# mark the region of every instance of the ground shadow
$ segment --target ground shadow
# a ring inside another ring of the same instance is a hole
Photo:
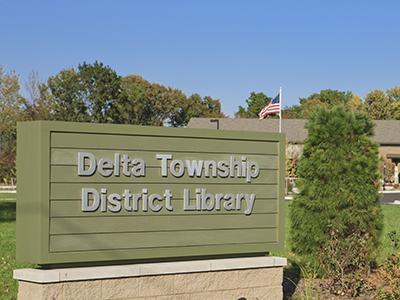
[[[293,262],[291,262],[285,269],[284,267],[283,280],[283,290],[284,298],[285,300],[290,299],[295,292],[296,290],[297,285],[300,280],[300,273],[301,271],[299,265]]]
[[[15,221],[16,217],[16,202],[12,201],[0,201],[0,222],[6,222]]]

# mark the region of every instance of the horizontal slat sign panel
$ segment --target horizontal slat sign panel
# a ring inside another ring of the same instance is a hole
[[[284,136],[280,134],[132,126],[38,121],[18,123],[17,160],[18,192],[17,197],[17,260],[44,265],[102,263],[121,261],[176,259],[258,254],[281,248],[283,237]]]

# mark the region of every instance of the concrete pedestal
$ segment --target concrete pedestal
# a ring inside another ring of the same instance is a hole
[[[46,299],[59,300],[80,299],[78,300],[111,299],[127,300],[140,299],[175,300],[214,299],[240,299],[244,300],[259,299],[283,299],[282,291],[283,269],[287,262],[285,258],[275,257],[253,257],[244,258],[187,261],[95,267],[52,269],[48,270],[32,269],[19,269],[14,271],[14,279],[19,281],[18,300],[42,300]]]

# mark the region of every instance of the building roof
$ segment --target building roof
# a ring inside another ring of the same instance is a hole
[[[239,119],[225,118],[218,118],[219,122],[219,128],[222,130],[256,131],[269,132],[278,132],[279,128],[279,119],[263,119],[265,120],[237,118]],[[375,120],[376,127],[375,128],[375,135],[373,139],[380,145],[400,145],[400,120]],[[303,143],[307,135],[307,131],[305,128],[306,119],[282,119],[282,130],[286,135],[288,143]],[[188,124],[188,128],[203,128],[216,129],[216,122],[209,122],[214,118],[192,118]]]

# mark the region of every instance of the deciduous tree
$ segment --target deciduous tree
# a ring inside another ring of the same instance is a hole
[[[118,117],[121,109],[119,104],[121,93],[121,77],[117,75],[115,71],[101,63],[97,62],[93,64],[84,63],[78,66],[77,70],[73,69],[64,70],[53,76],[48,79],[48,86],[50,90],[54,104],[54,110],[53,117],[57,120],[87,122],[110,123],[119,123]]]
[[[325,108],[331,108],[337,105],[342,105],[350,107],[352,103],[353,95],[351,92],[347,92],[335,90],[328,89],[322,90],[318,93],[315,93],[306,98],[300,98],[300,112],[298,117],[308,119],[315,109],[320,107]]]
[[[363,106],[364,110],[370,118],[378,120],[382,120],[391,119],[393,114],[392,100],[381,90],[373,90],[365,97]]]
[[[183,126],[187,125],[190,119],[195,117],[216,118],[222,118],[226,116],[221,112],[221,106],[220,101],[213,98],[209,96],[202,97],[198,94],[192,94],[192,95],[183,100],[178,110],[174,112],[171,118],[171,125],[176,127]]]
[[[185,126],[192,117],[224,117],[219,100],[216,100],[208,96],[202,97],[197,94],[187,97],[181,90],[168,87],[155,83],[151,83],[139,76],[135,75],[129,75],[123,79],[123,91],[127,100],[125,104],[124,114],[127,114],[127,118],[134,124],[151,125],[161,126],[162,125],[168,125],[176,127]]]
[[[241,118],[258,118],[258,115],[261,110],[265,107],[272,98],[268,97],[263,93],[261,92],[257,93],[252,91],[248,99],[246,100],[247,108],[240,106],[239,106],[238,110],[235,114],[236,117]]]
[[[393,119],[400,120],[400,86],[395,86],[387,91],[387,94],[392,104],[392,112],[391,116]]]
[[[7,73],[1,65],[0,68],[0,180],[5,181],[8,183],[15,177],[15,161],[16,139],[16,122],[26,119],[25,111],[27,107],[27,103],[20,93],[20,86],[19,79],[15,72],[11,72]]]
[[[29,76],[28,82],[26,84],[26,89],[29,95],[28,102],[28,108],[27,113],[32,120],[49,120],[53,119],[54,111],[54,101],[47,84],[40,80],[38,72],[32,71]]]
[[[123,78],[123,82],[122,86],[126,101],[124,105],[124,112],[132,124],[151,125],[157,126],[168,125],[173,115],[178,112],[183,106],[186,97],[184,93],[177,89],[166,87],[156,83],[151,83],[140,76],[134,75],[130,75]]]

